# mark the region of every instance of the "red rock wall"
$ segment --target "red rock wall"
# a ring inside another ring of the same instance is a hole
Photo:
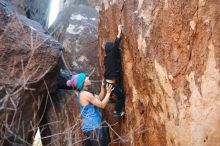
[[[99,47],[100,64],[102,65],[104,53],[101,47],[103,42],[107,40],[113,40],[117,34],[117,25],[121,23],[124,27],[121,45],[121,51],[123,74],[123,83],[127,98],[125,109],[126,113],[126,118],[121,121],[120,130],[116,129],[125,141],[124,145],[128,145],[143,146],[147,145],[152,146],[177,146],[218,146],[220,143],[220,115],[218,114],[220,111],[220,74],[219,70],[220,66],[220,20],[220,2],[211,0],[189,0],[185,1],[177,0],[176,1],[166,0],[161,1],[157,0],[125,0],[116,1],[104,0],[102,8],[100,12],[99,33]],[[101,65],[100,72],[104,72]],[[109,120],[113,119],[109,114]]]

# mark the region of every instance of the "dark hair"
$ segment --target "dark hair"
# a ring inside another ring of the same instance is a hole
[[[77,91],[81,91],[75,87],[73,87],[73,90]]]

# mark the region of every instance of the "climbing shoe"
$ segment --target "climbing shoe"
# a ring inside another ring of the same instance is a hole
[[[114,111],[113,114],[114,117],[124,117],[125,116],[125,112],[118,112]]]

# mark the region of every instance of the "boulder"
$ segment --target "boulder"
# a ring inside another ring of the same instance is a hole
[[[61,75],[59,79],[58,90],[52,95],[53,99],[54,106],[49,106],[46,114],[44,118],[44,123],[53,123],[40,127],[45,130],[41,135],[48,138],[43,139],[44,146],[45,145],[53,143],[55,145],[81,145],[82,140],[81,121],[79,106],[76,95],[70,90],[65,87],[65,83],[66,79],[70,78],[74,74],[84,72],[91,75],[91,79],[94,80],[92,87],[92,91],[97,94],[100,89],[100,84],[101,82],[99,72],[99,67],[97,39],[98,39],[97,33],[98,17],[98,13],[95,8],[86,5],[73,2],[68,5],[66,3],[71,1],[66,1],[64,9],[59,13],[56,20],[49,30],[52,34],[55,39],[62,43],[65,48],[62,59],[63,59],[64,66],[67,66],[68,70],[61,70]]]
[[[49,30],[52,34],[54,38],[55,38],[61,43],[62,43],[65,48],[64,55],[64,61],[69,68],[73,73],[85,72],[89,75],[91,72],[91,78],[94,80],[100,79],[99,71],[98,48],[98,38],[97,31],[98,19],[98,15],[97,11],[93,8],[85,5],[70,5],[63,9],[59,14],[55,23],[51,26]],[[96,83],[93,89],[95,93],[99,87]]]
[[[30,19],[38,22],[42,25],[44,29],[48,29],[47,28],[49,17],[50,6],[51,0],[46,0],[48,1],[42,0],[4,0],[10,2],[18,14],[23,15]]]
[[[11,145],[15,146],[31,145],[37,129],[41,122],[45,112],[46,102],[51,98],[50,94],[57,88],[57,78],[58,64],[63,47],[61,44],[56,41],[50,36],[45,33],[40,24],[25,17],[17,13],[7,1],[0,0],[0,71],[0,124],[1,122],[0,131],[0,145],[6,146]]]

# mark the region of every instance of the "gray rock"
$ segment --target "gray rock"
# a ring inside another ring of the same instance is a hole
[[[45,101],[49,99],[49,93],[53,92],[57,87],[57,75],[58,63],[62,49],[63,49],[62,45],[55,40],[50,36],[47,35],[40,24],[16,13],[8,2],[0,0],[0,53],[0,116],[0,145],[6,146],[13,145],[11,146],[31,145],[35,133],[42,120],[44,113],[44,108],[46,105]]]

